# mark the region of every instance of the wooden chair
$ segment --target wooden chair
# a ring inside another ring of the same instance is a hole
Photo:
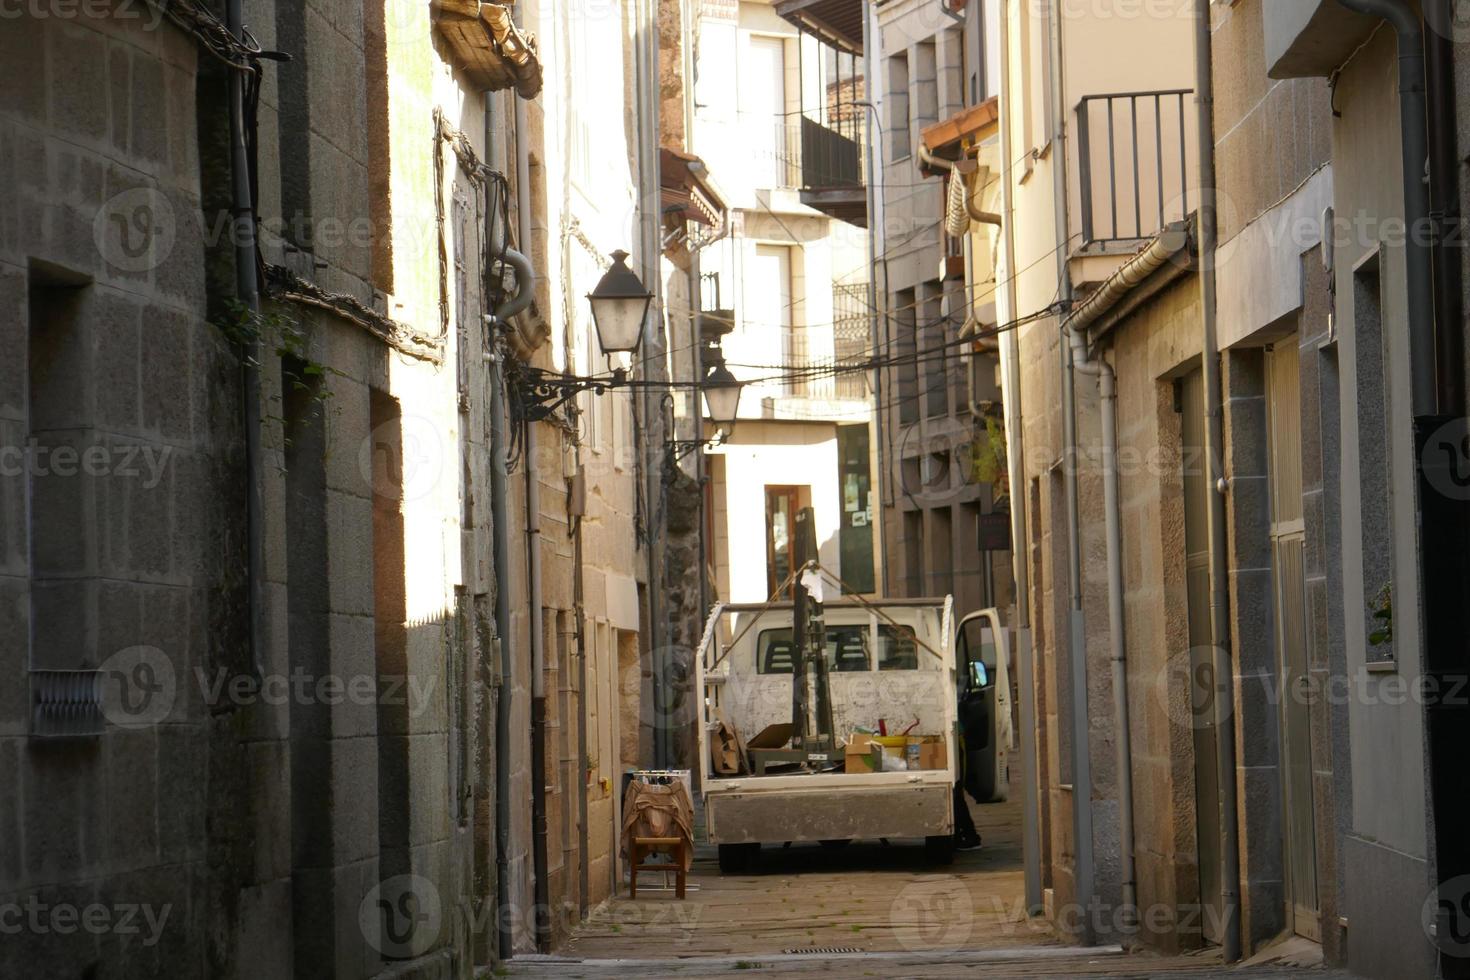
[[[637,899],[637,878],[639,870],[661,871],[666,872],[672,870],[676,873],[676,898],[684,900],[686,893],[685,844],[683,837],[633,837],[629,846],[630,866],[630,899]],[[643,864],[643,859],[654,853],[667,853],[672,855],[674,864]]]

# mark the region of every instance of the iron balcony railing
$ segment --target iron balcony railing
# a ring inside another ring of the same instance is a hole
[[[793,113],[747,123],[748,148],[753,166],[752,178],[757,187],[787,188],[811,191],[842,189],[862,190],[864,186],[865,146],[862,117],[854,111],[824,123],[803,113]]]
[[[1183,219],[1190,213],[1192,180],[1188,150],[1194,134],[1193,114],[1186,112],[1186,100],[1194,94],[1191,88],[1092,95],[1080,99],[1077,109],[1082,246],[1150,239],[1168,224]]]

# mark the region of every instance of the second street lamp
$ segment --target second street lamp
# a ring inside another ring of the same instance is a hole
[[[625,264],[628,253],[617,250],[611,253],[613,264],[602,277],[592,292],[587,296],[601,347],[606,355],[623,352],[634,354],[642,338],[643,328],[653,296],[643,282]]]
[[[742,384],[728,369],[724,364],[720,363],[715,366],[706,377],[702,386],[707,414],[720,428],[732,428],[738,416],[738,407]]]

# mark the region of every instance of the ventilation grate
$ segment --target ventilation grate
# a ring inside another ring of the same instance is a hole
[[[82,737],[100,735],[104,730],[101,675],[98,670],[31,670],[32,714],[31,735],[47,737]]]

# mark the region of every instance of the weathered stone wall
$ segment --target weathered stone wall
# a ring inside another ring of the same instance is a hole
[[[194,680],[194,669],[236,668],[244,648],[244,519],[238,374],[220,334],[205,324],[205,274],[196,220],[201,195],[195,107],[197,60],[194,43],[141,4],[73,17],[28,16],[6,20],[0,50],[10,80],[0,91],[0,324],[8,352],[0,391],[0,449],[5,455],[0,522],[0,777],[9,788],[0,818],[0,903],[40,907],[39,919],[0,945],[0,973],[25,975],[45,964],[56,972],[103,976],[232,970],[237,930],[262,928],[290,893],[282,887],[266,801],[282,791],[279,743],[247,744],[241,718],[207,711]],[[32,717],[32,695],[47,671],[100,669],[106,708],[104,735],[47,739]],[[148,697],[120,704],[117,680],[126,667],[154,671]],[[134,934],[120,921],[133,910]]]
[[[1199,466],[1200,458],[1182,447],[1180,418],[1175,406],[1174,379],[1199,367],[1200,333],[1197,279],[1192,274],[1179,280],[1112,333],[1111,360],[1117,372],[1117,415],[1127,656],[1135,819],[1134,846],[1140,910],[1180,909],[1174,916],[1141,915],[1142,941],[1170,951],[1203,946],[1199,915],[1185,912],[1200,905],[1200,880],[1189,659],[1190,643],[1185,558],[1184,466]]]

